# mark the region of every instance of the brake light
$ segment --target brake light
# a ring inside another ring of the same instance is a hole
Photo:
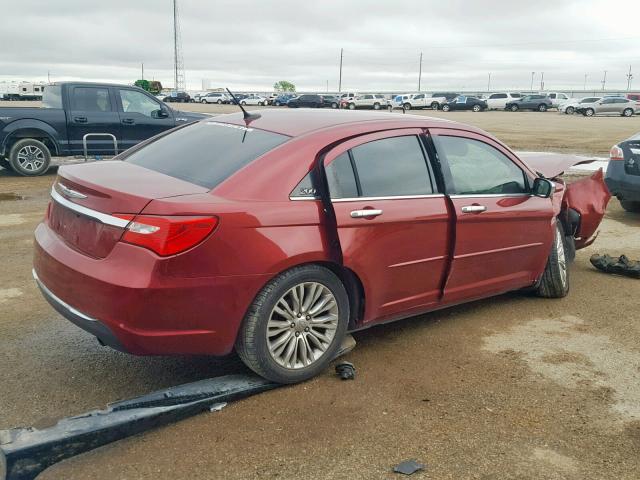
[[[219,223],[219,219],[215,217],[183,216],[162,216],[118,214],[117,217],[131,221],[126,227],[120,241],[147,248],[162,256],[173,255],[187,250],[197,245],[210,235]]]
[[[614,145],[610,150],[610,160],[624,160],[624,153],[622,149],[617,145]]]

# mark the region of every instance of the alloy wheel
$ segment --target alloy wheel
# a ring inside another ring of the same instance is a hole
[[[339,314],[337,300],[329,288],[319,282],[305,282],[294,286],[285,293],[277,302],[271,313],[267,325],[267,344],[270,355],[277,364],[288,369],[299,369],[309,366],[321,358],[333,342],[338,324]]]
[[[32,172],[37,171],[45,164],[45,154],[41,149],[33,145],[26,145],[19,150],[17,156],[17,160],[20,166],[26,171]]]

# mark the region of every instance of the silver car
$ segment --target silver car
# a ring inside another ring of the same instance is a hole
[[[592,104],[600,100],[603,97],[584,97],[579,99],[571,99],[567,102],[562,104],[558,107],[558,112],[568,114],[570,115],[575,113],[576,109],[587,104]]]
[[[625,98],[615,97],[606,97],[592,103],[582,104],[575,108],[576,113],[580,113],[586,116],[603,115],[621,115],[627,117],[631,117],[635,113],[636,107],[636,102]]]

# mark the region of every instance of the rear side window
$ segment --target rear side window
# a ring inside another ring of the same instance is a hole
[[[288,136],[252,128],[210,121],[203,121],[177,130],[156,140],[128,156],[125,161],[186,181],[211,189],[257,158],[288,140]]]
[[[439,155],[445,158],[450,171],[453,183],[453,193],[463,195],[496,194],[513,194],[528,193],[524,173],[513,161],[493,147],[483,142],[468,138],[449,136],[434,136],[434,140]]]
[[[377,140],[355,147],[351,150],[361,189],[361,196],[366,197],[413,195],[432,194],[433,190],[425,157],[417,136],[402,136]]]
[[[488,98],[491,99],[502,99],[507,98],[507,95],[505,94],[493,94]]]
[[[71,102],[71,108],[76,111],[97,112],[105,112],[112,111],[111,101],[109,95],[109,90],[105,88],[87,87],[74,87]]]

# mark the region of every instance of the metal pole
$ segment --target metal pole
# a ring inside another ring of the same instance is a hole
[[[584,77],[584,84],[583,89],[586,93],[586,86],[587,78],[588,74],[585,74]]]
[[[339,94],[341,92],[342,76],[343,56],[343,48],[341,48],[340,58],[339,73],[339,86],[338,90]]]
[[[533,85],[535,72],[532,71],[531,74],[531,81],[530,90],[532,93],[533,89]]]
[[[48,83],[52,83],[50,81],[50,72],[49,70],[47,74],[48,82]]]
[[[144,80],[144,64],[142,61],[141,66],[141,79]]]
[[[423,54],[421,51],[420,55],[419,68],[418,88],[418,92],[422,91],[421,90],[421,84],[422,66]]]
[[[603,92],[605,90],[606,82],[607,71],[605,70],[604,72],[604,76],[602,82],[602,88]]]
[[[173,0],[173,16],[174,38],[174,89],[177,94],[178,88],[178,55],[177,32],[177,0]]]
[[[487,92],[490,92],[491,78],[491,72],[489,72],[488,75],[488,81]]]
[[[629,71],[627,75],[627,91],[631,90],[630,89],[631,83],[631,81],[633,77],[631,70],[631,64],[629,67]]]
[[[541,72],[541,84],[540,82],[541,87],[541,91],[545,90],[544,89],[544,72]]]

